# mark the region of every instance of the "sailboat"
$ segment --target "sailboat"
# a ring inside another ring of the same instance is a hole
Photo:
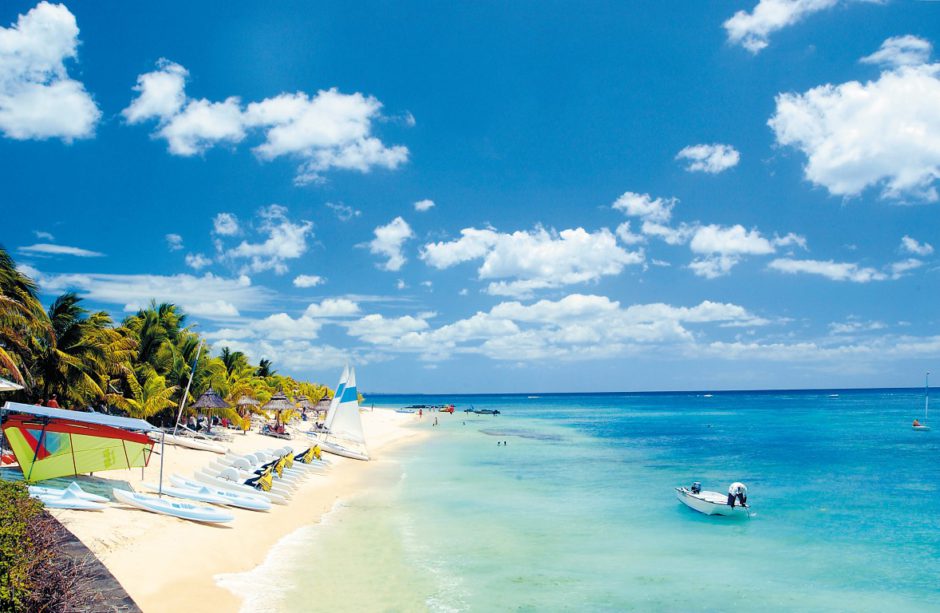
[[[325,424],[324,432],[319,435],[318,443],[322,450],[340,456],[366,461],[370,459],[365,440],[359,409],[358,395],[356,384],[355,370],[347,367],[344,371],[330,407]]]
[[[925,376],[925,406],[924,419],[922,423],[915,419],[913,425],[913,429],[917,431],[929,431],[930,428],[927,423],[929,404],[929,372],[927,372]]]

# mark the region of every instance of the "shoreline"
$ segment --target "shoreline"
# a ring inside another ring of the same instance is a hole
[[[244,599],[216,582],[216,576],[244,573],[262,565],[271,550],[284,538],[302,527],[318,523],[340,501],[361,492],[385,453],[403,445],[416,443],[429,434],[410,426],[417,422],[412,415],[380,410],[362,413],[363,424],[373,460],[364,462],[323,454],[333,462],[326,476],[311,475],[296,492],[288,505],[274,505],[269,513],[230,509],[237,517],[231,525],[211,526],[115,505],[97,513],[62,510],[54,510],[55,517],[96,555],[145,612],[194,610],[193,603],[198,603],[199,611],[238,611]],[[174,473],[188,474],[214,459],[217,454],[167,446],[163,479]],[[156,456],[143,474],[137,469],[104,473],[109,481],[120,481],[142,492],[141,483],[158,481],[160,460]],[[243,452],[277,446],[281,441],[250,432],[245,436],[235,434],[231,446],[234,452]],[[83,487],[91,483],[100,490],[106,479],[95,477],[86,480],[76,479]],[[305,438],[288,441],[299,452]]]

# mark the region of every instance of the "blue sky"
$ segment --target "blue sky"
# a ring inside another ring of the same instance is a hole
[[[70,288],[119,319],[153,298],[180,304],[219,350],[224,344],[273,361],[280,371],[332,383],[347,358],[356,364],[364,391],[446,392],[716,389],[915,385],[940,356],[937,180],[940,169],[940,4],[835,0],[750,0],[746,2],[594,3],[588,10],[570,3],[360,3],[354,7],[303,2],[122,4],[5,2],[0,10],[0,128],[5,222],[0,241],[39,283],[46,301]]]

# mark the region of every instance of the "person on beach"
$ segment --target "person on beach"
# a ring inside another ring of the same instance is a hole
[[[742,507],[746,507],[747,489],[743,483],[737,482],[730,484],[727,504],[733,508],[738,501]]]
[[[50,408],[60,408],[60,407],[57,401],[57,395],[53,394],[49,401],[47,405]]]

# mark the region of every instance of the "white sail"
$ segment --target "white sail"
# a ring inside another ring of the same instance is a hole
[[[348,363],[344,368],[332,399],[324,422],[324,426],[329,429],[335,416],[336,410],[339,404],[349,376],[349,367]]]
[[[364,434],[359,409],[358,394],[356,386],[355,370],[351,369],[343,391],[342,396],[329,426],[329,436],[365,445]]]

